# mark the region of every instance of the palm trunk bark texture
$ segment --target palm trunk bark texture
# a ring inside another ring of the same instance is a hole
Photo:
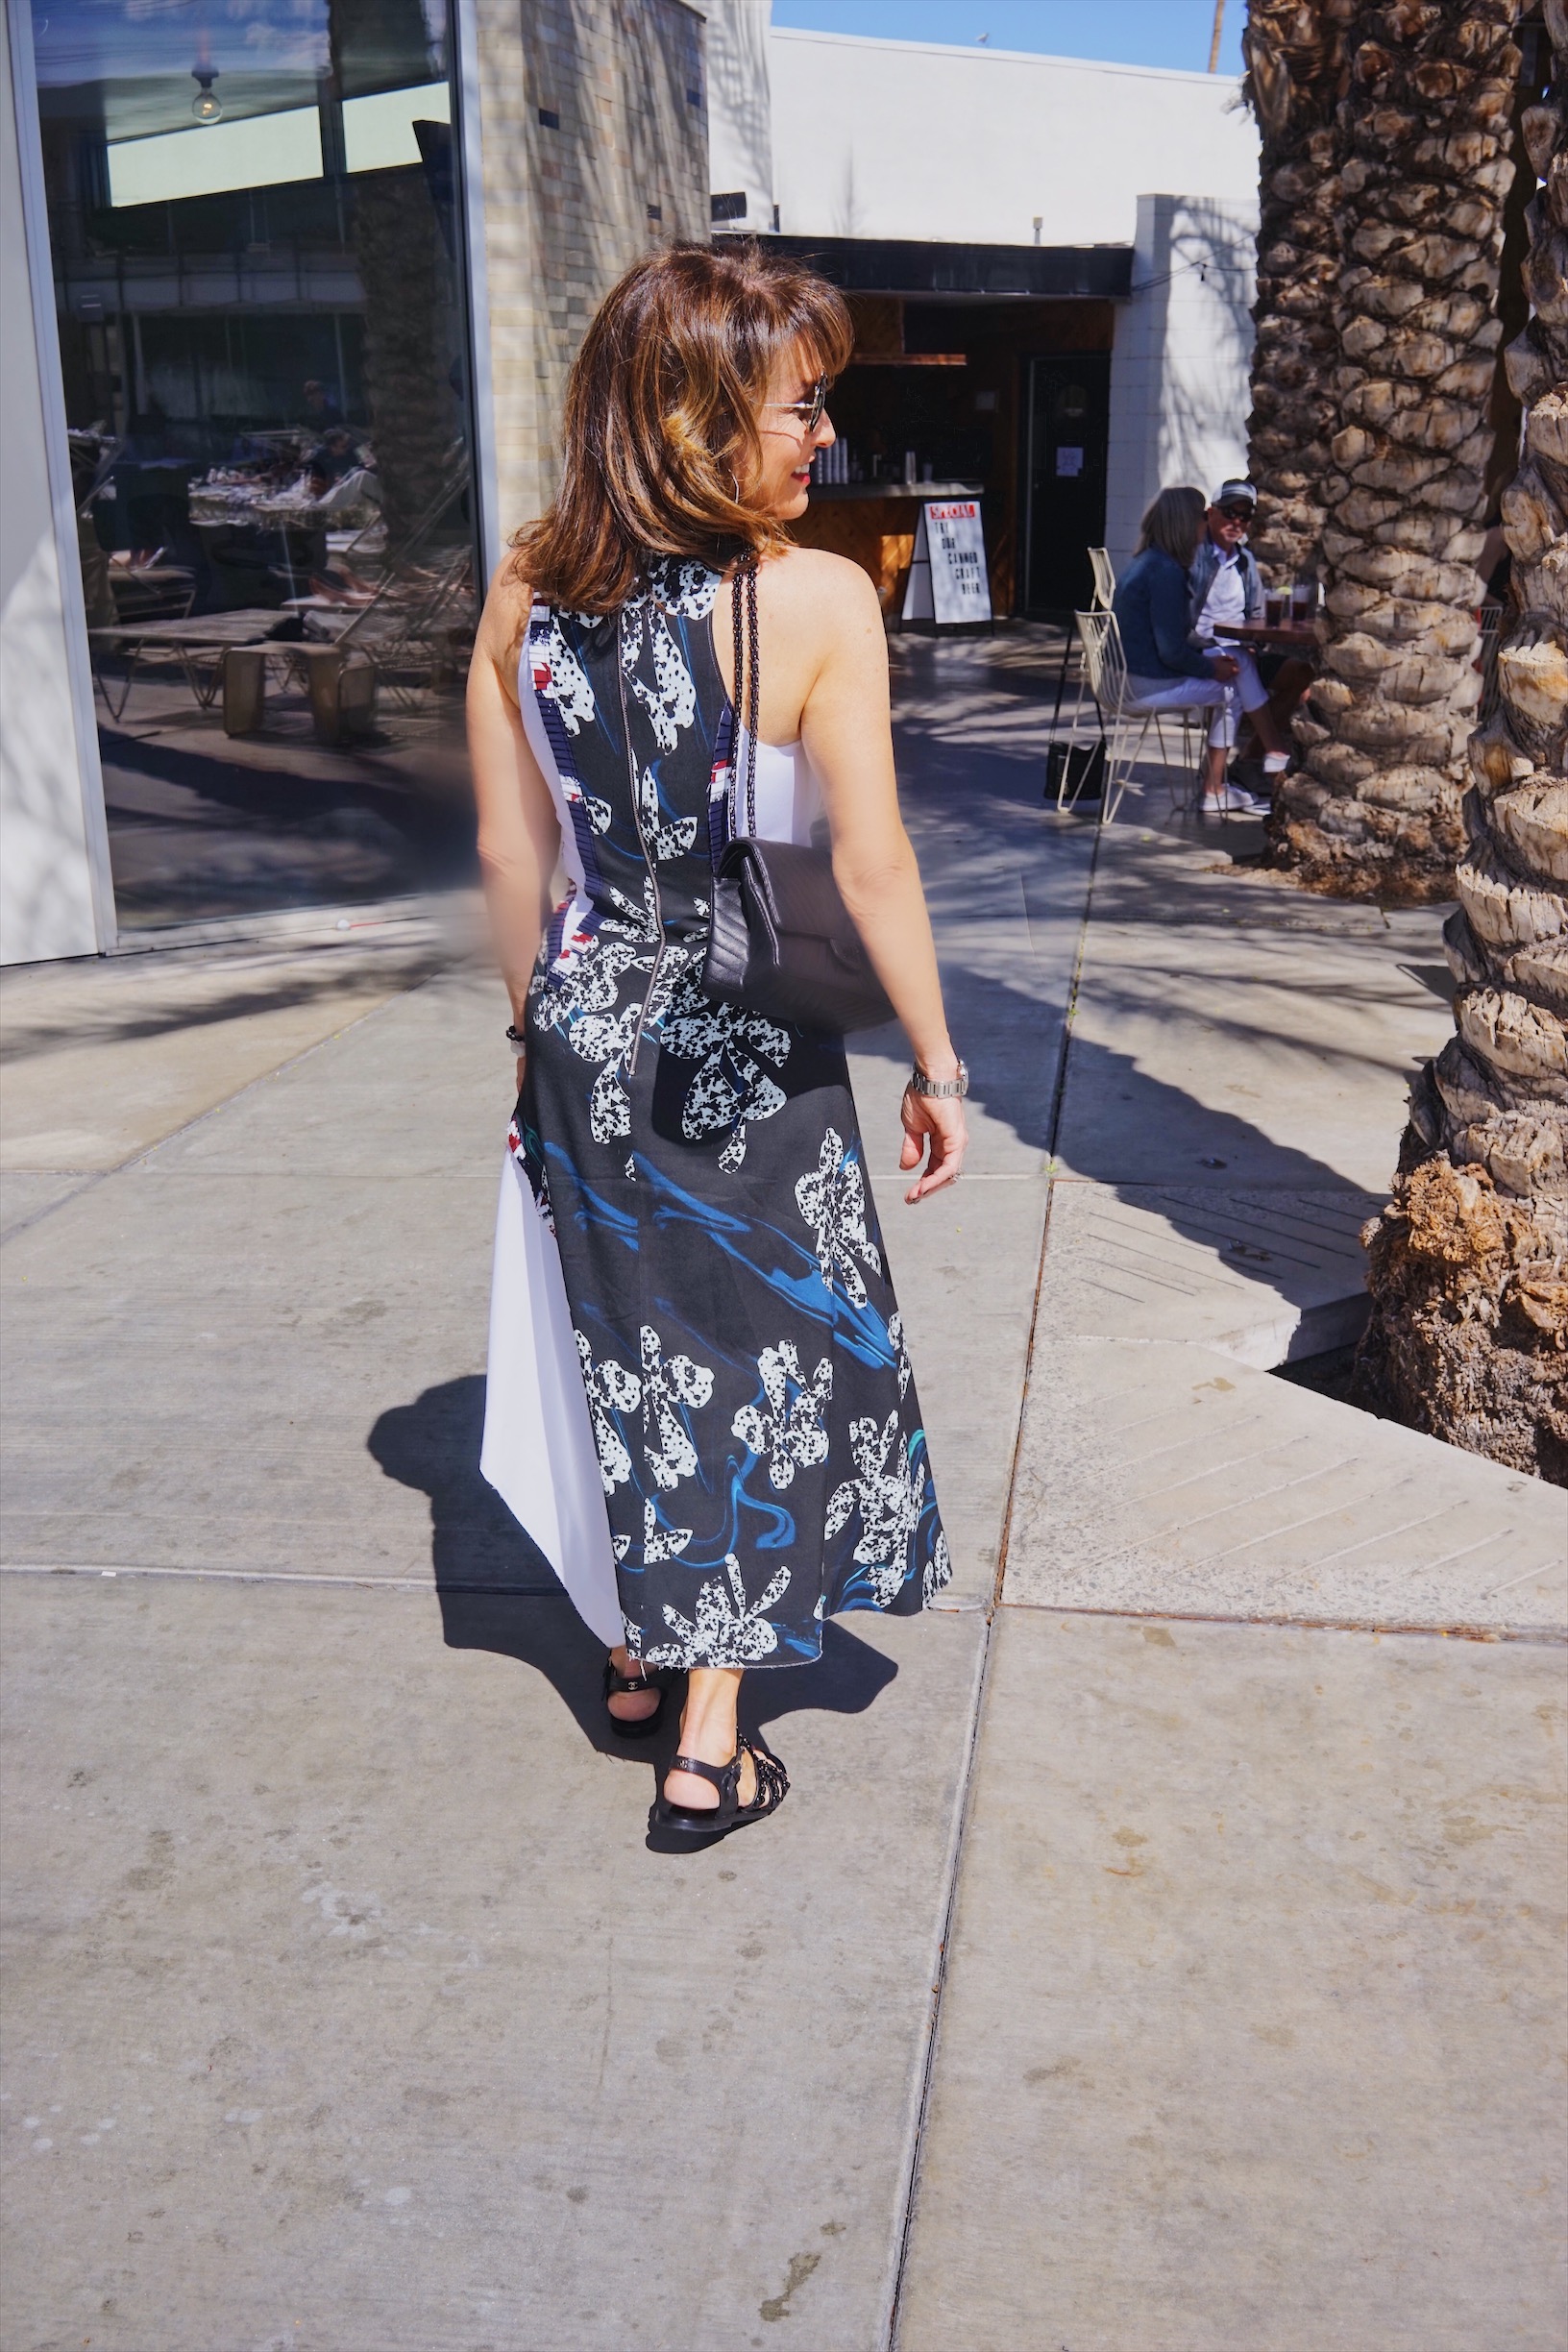
[[[1306,767],[1284,781],[1274,822],[1275,853],[1306,886],[1347,896],[1415,902],[1449,895],[1461,845],[1465,746],[1482,687],[1476,665],[1486,468],[1493,439],[1485,415],[1502,331],[1496,313],[1505,198],[1512,178],[1511,116],[1519,54],[1509,37],[1521,0],[1389,0],[1343,18],[1345,86],[1333,125],[1334,262],[1323,299],[1332,294],[1334,356],[1323,380],[1334,410],[1320,542],[1325,589],[1321,672],[1296,723]]]
[[[1498,706],[1470,736],[1458,907],[1444,932],[1456,984],[1456,1037],[1417,1079],[1393,1201],[1367,1229],[1374,1311],[1358,1369],[1364,1392],[1409,1423],[1521,1469],[1568,1485],[1568,0],[1547,0],[1544,15],[1554,47],[1551,94],[1523,116],[1525,146],[1541,185],[1530,211],[1526,288],[1534,315],[1505,355],[1510,385],[1526,410],[1520,470],[1503,499],[1503,527],[1512,560],[1510,602],[1498,660]]]
[[[1262,566],[1282,586],[1317,568],[1326,511],[1324,484],[1334,467],[1328,444],[1336,419],[1332,379],[1337,355],[1335,309],[1338,263],[1339,140],[1337,110],[1345,73],[1345,30],[1360,0],[1252,0],[1242,42],[1247,71],[1243,89],[1262,132],[1261,201],[1248,470],[1259,498],[1251,547]]]

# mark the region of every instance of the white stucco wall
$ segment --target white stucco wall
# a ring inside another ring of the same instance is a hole
[[[1132,297],[1117,307],[1112,368],[1106,545],[1119,572],[1130,558],[1144,507],[1162,486],[1189,483],[1211,493],[1226,476],[1245,474],[1258,211],[1256,199],[1228,202],[1197,196],[1145,195],[1138,198]]]
[[[78,713],[86,668],[86,649],[67,481],[52,483],[45,439],[46,386],[40,375],[22,195],[22,172],[9,40],[0,39],[0,319],[4,321],[5,365],[0,371],[0,962],[12,963],[90,954],[110,943],[112,921],[95,730],[88,719],[86,746],[79,739]],[[68,527],[71,573],[62,574],[56,528]],[[57,418],[58,460],[64,460],[63,416]],[[75,644],[67,638],[67,599],[74,605]]]
[[[745,215],[721,224],[729,231],[768,232],[772,227],[773,184],[769,58],[769,0],[705,0],[710,189],[716,193],[746,193],[748,202]]]
[[[1042,244],[1130,243],[1134,239],[1139,190],[1176,189],[1225,201],[1257,204],[1259,140],[1234,78],[1059,59],[986,48],[879,40],[774,27],[769,36],[773,187],[784,233],[1029,245],[1039,215]]]

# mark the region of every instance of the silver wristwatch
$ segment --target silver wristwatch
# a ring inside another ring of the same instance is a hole
[[[960,1058],[956,1079],[933,1080],[917,1066],[913,1069],[909,1083],[909,1090],[925,1098],[961,1098],[967,1096],[969,1090],[969,1073],[967,1064]]]

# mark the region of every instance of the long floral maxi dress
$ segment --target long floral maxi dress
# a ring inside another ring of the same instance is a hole
[[[884,1257],[842,1041],[713,1000],[701,988],[713,867],[728,837],[733,715],[717,668],[709,621],[722,579],[704,565],[660,562],[618,617],[594,618],[534,607],[519,684],[533,697],[583,882],[550,926],[528,992],[526,1079],[511,1140],[540,1212],[554,1227],[597,1450],[629,1652],[660,1667],[785,1666],[817,1658],[824,1617],[859,1607],[913,1613],[947,1582],[949,1568],[903,1331]]]

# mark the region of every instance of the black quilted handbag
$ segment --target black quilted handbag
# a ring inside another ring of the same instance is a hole
[[[756,565],[738,567],[733,582],[736,687],[729,840],[714,876],[711,928],[702,980],[707,993],[784,1023],[838,1033],[879,1025],[895,1017],[834,880],[829,850],[756,837],[755,764],[759,716]],[[746,712],[746,830],[740,829],[740,723]]]

